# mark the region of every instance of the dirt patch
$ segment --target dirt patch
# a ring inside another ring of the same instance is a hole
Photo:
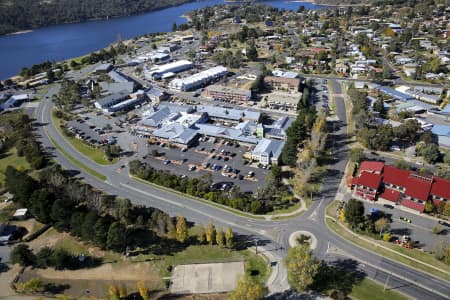
[[[152,263],[146,262],[141,263],[127,264],[123,263],[113,264],[105,264],[97,268],[85,269],[70,271],[67,270],[59,271],[52,269],[27,269],[20,278],[20,282],[26,281],[32,278],[39,278],[46,284],[50,284],[52,293],[57,294],[65,294],[76,298],[89,297],[105,297],[108,293],[108,288],[112,285],[120,286],[125,285],[129,294],[130,293],[137,291],[137,281],[144,281],[150,290],[163,290],[163,283],[160,278],[158,269]]]

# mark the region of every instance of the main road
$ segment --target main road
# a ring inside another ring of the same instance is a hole
[[[305,230],[314,234],[318,241],[317,247],[314,251],[315,255],[328,261],[341,261],[345,259],[352,259],[357,262],[357,269],[365,273],[368,277],[417,299],[449,299],[450,283],[448,282],[358,247],[330,231],[325,223],[325,209],[335,198],[347,163],[348,153],[345,103],[342,94],[341,86],[336,79],[331,80],[335,102],[335,111],[338,119],[335,123],[333,132],[335,161],[328,165],[327,174],[322,183],[320,191],[309,210],[302,215],[288,220],[259,220],[232,213],[226,210],[187,198],[150,185],[144,184],[129,177],[127,168],[120,168],[123,162],[108,166],[96,164],[75,150],[58,132],[51,120],[51,112],[53,105],[50,100],[52,94],[57,93],[58,87],[51,88],[34,113],[39,124],[38,133],[43,144],[58,163],[65,169],[77,170],[87,183],[107,193],[130,199],[134,203],[156,207],[172,215],[182,214],[189,220],[203,225],[210,221],[218,225],[228,226],[251,241],[257,240],[259,250],[264,251],[275,264],[276,274],[269,284],[269,288],[272,293],[281,292],[289,288],[286,271],[281,263],[289,247],[289,237],[291,233],[300,230]],[[72,157],[88,167],[106,176],[107,180],[103,181],[87,173],[73,164],[68,158],[55,148],[54,141]]]

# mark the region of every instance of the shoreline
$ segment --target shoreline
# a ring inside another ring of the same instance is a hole
[[[19,35],[29,33],[34,31],[30,29],[28,30],[22,30],[10,33],[8,33],[4,36],[16,35]]]

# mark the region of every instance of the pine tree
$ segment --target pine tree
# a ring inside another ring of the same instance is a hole
[[[216,236],[216,242],[218,246],[223,247],[224,243],[224,235],[223,230],[221,226],[218,226]]]
[[[205,232],[206,236],[206,240],[211,246],[214,243],[215,239],[215,233],[216,235],[215,226],[210,222],[209,222]]]
[[[177,216],[176,231],[176,238],[179,242],[184,243],[186,240],[188,236],[186,221],[184,217],[180,215]]]
[[[197,241],[201,244],[203,244],[205,242],[206,238],[205,233],[205,229],[203,225],[199,225],[197,231]]]
[[[226,245],[228,248],[232,248],[233,246],[233,240],[234,236],[231,228],[229,226],[226,230],[225,235]]]

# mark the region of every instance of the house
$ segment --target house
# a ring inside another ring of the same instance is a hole
[[[264,79],[264,83],[272,89],[274,90],[278,90],[285,91],[291,93],[296,93],[299,91],[300,83],[300,79],[298,78],[290,78],[282,77],[270,76],[266,76]]]
[[[196,89],[209,83],[214,80],[216,80],[225,76],[228,74],[227,68],[220,66],[215,67],[211,68],[187,77],[185,78],[177,78],[173,80],[168,84],[170,88],[183,91],[187,91],[191,90]]]
[[[157,87],[152,87],[144,91],[149,100],[153,102],[158,103],[161,101],[168,99],[169,95],[164,91]]]
[[[252,160],[257,161],[264,165],[274,164],[278,164],[279,157],[284,146],[285,141],[273,140],[262,138],[258,143],[252,152]]]
[[[24,220],[28,218],[29,216],[29,214],[28,209],[24,208],[21,208],[16,210],[12,217],[13,220]]]
[[[109,72],[113,69],[113,65],[109,63],[105,63],[98,66],[94,71],[95,74],[105,74]]]
[[[417,64],[413,63],[403,64],[403,71],[407,77],[414,77],[416,74],[417,68]]]

